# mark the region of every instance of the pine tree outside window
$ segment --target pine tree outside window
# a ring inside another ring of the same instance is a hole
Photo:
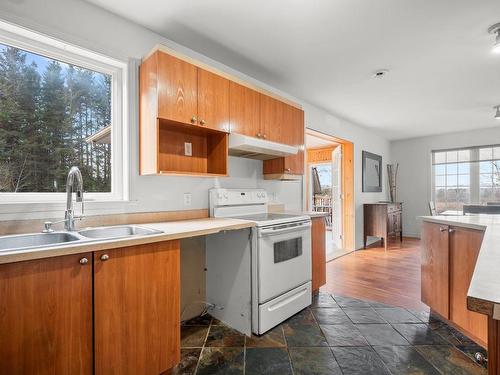
[[[122,63],[114,65],[90,58],[83,53],[79,56],[77,47],[70,51],[21,37],[15,38],[9,33],[3,34],[0,29],[0,202],[46,201],[59,200],[65,191],[67,171],[74,165],[79,167],[83,175],[86,197],[92,200],[123,200],[124,166],[121,162],[124,148],[122,78],[126,65]]]

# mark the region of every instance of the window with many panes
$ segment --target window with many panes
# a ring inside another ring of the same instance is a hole
[[[448,210],[455,211],[461,211],[464,204],[484,204],[500,202],[500,146],[481,146],[451,150],[440,150],[432,152],[432,173],[433,189],[432,194],[436,209],[440,213]]]
[[[122,125],[122,75],[124,64],[113,65],[98,59],[83,50],[67,46],[17,35],[0,30],[0,201],[22,201],[24,197],[30,200],[43,197],[42,201],[66,191],[66,175],[72,166],[78,166],[82,173],[87,198],[122,198],[120,179],[123,175],[120,165]]]

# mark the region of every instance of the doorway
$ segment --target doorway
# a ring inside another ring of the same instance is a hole
[[[308,210],[319,212],[326,212],[326,260],[330,261],[346,254],[354,250],[354,213],[353,190],[353,143],[309,129],[306,129],[306,159],[307,163],[306,176],[307,206]]]

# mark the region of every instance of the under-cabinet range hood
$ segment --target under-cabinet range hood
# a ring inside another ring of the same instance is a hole
[[[275,158],[293,155],[297,154],[299,150],[298,147],[288,145],[239,134],[231,133],[229,136],[229,155],[261,160],[275,159]]]

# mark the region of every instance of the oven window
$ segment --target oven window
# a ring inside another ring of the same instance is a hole
[[[278,263],[282,262],[298,257],[302,255],[302,237],[297,237],[299,238],[295,238],[274,243],[274,263]]]

